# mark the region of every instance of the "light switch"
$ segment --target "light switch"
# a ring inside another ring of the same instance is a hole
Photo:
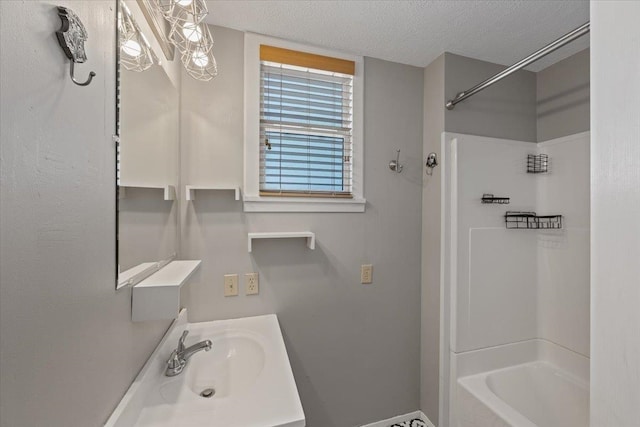
[[[234,296],[238,296],[238,274],[228,274],[224,276],[224,297]]]
[[[361,283],[364,284],[371,284],[372,282],[372,266],[371,264],[367,264],[365,265],[361,265]]]

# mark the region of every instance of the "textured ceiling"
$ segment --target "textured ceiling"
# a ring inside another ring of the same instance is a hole
[[[330,1],[326,0],[306,1],[232,1],[208,0],[209,12],[208,23],[277,37],[371,57],[423,67],[445,51],[500,64],[510,65],[589,20],[589,0],[504,0],[450,1]],[[587,47],[588,35],[583,37],[527,68],[538,71]]]

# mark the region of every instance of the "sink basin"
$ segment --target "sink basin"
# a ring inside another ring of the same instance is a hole
[[[253,386],[265,367],[265,352],[259,335],[249,333],[245,330],[234,330],[228,332],[209,335],[192,336],[186,341],[186,345],[208,339],[212,341],[213,346],[211,351],[198,353],[189,360],[184,372],[178,379],[168,378],[160,386],[160,393],[165,402],[169,404],[198,399],[202,399],[204,390],[210,390],[210,396],[204,397],[217,399],[240,395]],[[185,394],[185,383],[192,395]]]
[[[258,339],[240,331],[235,331],[225,335],[221,334],[209,337],[213,343],[212,350],[191,359],[187,372],[187,382],[189,387],[197,396],[205,389],[210,388],[215,391],[214,398],[221,398],[242,393],[252,386],[263,371],[265,360],[265,352]]]
[[[197,323],[187,323],[184,309],[141,372],[105,426],[114,427],[216,427],[305,427],[304,415],[276,316],[271,315],[229,320]],[[177,343],[178,338],[186,328],[190,332],[185,342],[187,346],[206,339],[212,340],[212,348],[209,352],[201,351],[193,355],[180,375],[173,377],[164,376],[165,362]]]

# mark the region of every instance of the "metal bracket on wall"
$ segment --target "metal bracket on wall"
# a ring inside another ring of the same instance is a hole
[[[396,149],[396,159],[389,162],[389,169],[397,173],[401,173],[403,170],[404,165],[399,162],[400,150],[399,148],[397,151]]]
[[[431,175],[433,174],[433,170],[438,164],[437,158],[437,154],[435,152],[431,152],[427,157],[426,163],[425,164],[427,169],[426,171],[427,175]]]

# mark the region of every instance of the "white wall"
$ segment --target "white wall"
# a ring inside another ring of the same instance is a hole
[[[451,248],[452,266],[455,270],[450,278],[451,294],[451,350],[456,353],[535,338],[537,333],[536,298],[537,266],[536,261],[536,232],[531,230],[506,230],[504,222],[505,211],[535,211],[537,177],[526,172],[527,154],[535,154],[537,146],[526,142],[447,133],[444,141],[455,141],[450,161],[452,206],[450,210],[453,243]],[[480,199],[485,192],[500,197],[510,197],[510,205],[482,204]]]
[[[441,227],[441,188],[442,164],[432,170],[432,175],[423,174],[422,205],[422,250],[421,323],[421,363],[420,408],[436,426],[441,420],[439,413],[448,414],[448,409],[439,410],[439,406],[447,405],[447,401],[439,399],[440,383],[444,365],[448,359],[448,341],[444,343],[440,342],[441,320],[441,267],[440,263]],[[444,101],[445,55],[443,54],[424,69],[423,160],[431,152],[436,152],[440,163],[444,162],[441,151],[441,135],[444,130],[445,109],[443,107]],[[439,355],[444,347],[447,351],[444,358]]]
[[[589,351],[589,132],[536,144],[466,135],[446,133],[446,145],[452,145],[451,157],[447,163],[449,169],[447,189],[453,199],[448,211],[451,216],[452,238],[455,244],[447,256],[455,270],[448,279],[451,286],[451,349],[456,353],[535,338],[543,338],[587,356]],[[563,230],[506,230],[503,216],[506,211],[534,211],[541,215],[563,214]],[[526,172],[527,154],[546,153],[549,157],[549,172],[545,174],[530,174]],[[510,198],[510,205],[480,204],[483,192]]]
[[[549,173],[536,175],[537,184],[537,195],[536,208],[540,214],[553,214],[558,213],[563,215],[563,229],[562,233],[541,231],[537,236],[538,284],[537,282],[538,337],[546,339],[588,357],[589,353],[590,319],[590,265],[589,261],[590,245],[589,221],[590,215],[590,198],[589,153],[590,135],[588,131],[578,134],[556,139],[538,144],[538,151],[549,155]]]
[[[444,331],[450,338],[450,364],[442,364],[452,378],[441,386],[443,395],[449,397],[449,414],[442,405],[440,419],[453,424],[459,407],[455,402],[456,378],[465,375],[462,361],[479,355],[478,350],[505,349],[504,344],[523,346],[521,354],[528,361],[536,358],[534,338],[541,338],[587,356],[589,345],[589,132],[537,144],[451,133],[444,133],[443,192],[444,215],[443,244],[443,319],[450,319],[449,329]],[[506,211],[534,211],[541,215],[563,214],[563,230],[517,230],[505,228],[504,215]],[[546,153],[549,157],[549,172],[545,174],[527,174],[527,154]],[[481,204],[481,198],[484,193],[510,198],[510,204]]]
[[[640,2],[609,1],[591,2],[591,77],[592,87],[591,122],[592,131],[591,194],[591,244],[592,324],[591,347],[591,426],[632,427],[640,425],[640,286],[640,169],[640,77],[640,28],[637,24],[640,13]]]
[[[422,167],[422,95],[423,71],[419,68],[365,58],[364,153],[364,188],[367,205],[365,213],[244,213],[231,192],[198,192],[194,202],[182,202],[181,257],[203,259],[203,265],[182,293],[191,320],[198,321],[272,313],[278,314],[309,427],[339,427],[360,425],[419,409],[420,329],[420,262]],[[215,53],[219,66],[219,76],[209,83],[198,82],[183,74],[182,113],[182,181],[186,184],[242,185],[243,172],[243,32],[212,26],[216,44]],[[253,252],[247,253],[247,231],[311,230],[316,233],[316,250],[307,250],[302,240],[254,241]],[[223,275],[227,273],[239,273],[241,277],[241,296],[223,298]],[[243,273],[253,271],[260,273],[260,295],[244,296]],[[373,264],[373,285],[360,285],[360,264]],[[387,166],[399,147],[405,168],[402,174],[391,172]]]
[[[159,340],[168,322],[130,323],[130,290],[115,292],[115,148],[111,138],[115,130],[115,1],[78,2],[0,1],[0,100],[0,184],[1,188],[0,221],[0,422],[1,427],[45,426],[100,426],[107,418]],[[89,33],[87,63],[76,67],[78,78],[83,80],[92,69],[97,75],[89,87],[78,87],[69,80],[69,65],[53,33],[61,26],[55,9],[57,4],[70,7],[81,17]]]

